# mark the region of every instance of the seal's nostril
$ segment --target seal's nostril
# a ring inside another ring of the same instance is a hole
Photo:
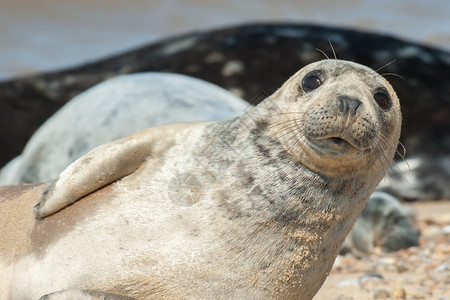
[[[349,96],[339,96],[337,100],[339,105],[339,107],[344,114],[345,114],[349,113],[353,115],[356,114],[357,109],[362,105],[362,102],[360,100],[348,97]]]

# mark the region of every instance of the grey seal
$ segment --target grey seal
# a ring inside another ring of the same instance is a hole
[[[180,73],[209,81],[233,92],[252,104],[257,104],[283,84],[289,76],[305,65],[323,58],[322,54],[315,49],[320,49],[332,56],[329,44],[331,42],[339,58],[352,61],[377,69],[381,68],[379,72],[389,74],[389,80],[402,102],[403,127],[401,141],[406,146],[408,163],[417,167],[405,173],[393,172],[383,190],[403,200],[425,200],[450,199],[450,175],[448,171],[450,146],[450,54],[448,50],[435,48],[383,34],[327,26],[298,23],[257,23],[234,26],[206,31],[193,32],[165,39],[118,55],[98,60],[89,64],[55,72],[50,72],[0,83],[0,145],[0,165],[4,164],[22,151],[23,147],[35,129],[41,124],[58,108],[75,95],[113,75],[149,71],[159,71]],[[418,185],[401,179],[410,175]],[[268,65],[272,72],[267,72]]]
[[[95,147],[126,136],[136,131],[162,124],[185,121],[217,121],[232,118],[243,113],[249,104],[224,89],[202,80],[184,75],[155,72],[148,72],[129,75],[123,75],[110,79],[95,86],[80,94],[70,101],[40,127],[27,144],[22,154],[3,168],[0,174],[0,184],[11,184],[45,182],[54,179],[71,163]]]
[[[400,136],[401,122],[400,105],[393,89],[385,79],[369,68],[350,62],[335,60],[325,60],[306,66],[296,73],[274,94],[239,117],[227,121],[199,123],[179,123],[151,128],[97,148],[73,163],[50,185],[1,187],[2,209],[0,232],[5,241],[0,247],[0,264],[3,276],[0,282],[1,296],[16,298],[37,297],[60,291],[86,290],[127,296],[138,299],[159,298],[248,298],[311,299],[323,283],[347,234],[391,162]],[[38,219],[33,218],[31,200],[43,194],[34,211]]]
[[[375,191],[370,197],[366,205],[346,239],[340,254],[351,252],[355,255],[361,257],[368,255],[373,252],[374,247],[380,247],[386,251],[394,251],[419,245],[419,232],[414,228],[409,211],[401,206],[397,199],[391,195],[387,193],[379,191]]]

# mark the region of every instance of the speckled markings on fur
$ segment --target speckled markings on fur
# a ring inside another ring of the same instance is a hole
[[[137,299],[160,298],[259,299],[311,299],[323,283],[346,236],[368,198],[382,177],[395,152],[400,132],[401,118],[398,99],[387,81],[370,69],[354,63],[335,60],[325,60],[306,66],[288,80],[275,94],[237,118],[213,123],[179,123],[152,128],[95,149],[69,166],[52,184],[35,209],[35,215],[44,219],[30,219],[32,203],[28,200],[43,192],[44,186],[38,186],[32,191],[26,186],[16,188],[26,193],[26,198],[16,195],[14,205],[7,201],[0,217],[0,232],[9,247],[0,244],[0,263],[3,270],[0,285],[3,297],[34,298],[59,291],[66,292],[89,290],[133,297]],[[21,225],[15,230],[4,231],[3,225],[10,224],[12,216],[24,209],[27,214],[18,221]],[[305,129],[314,120],[317,132]],[[321,107],[320,113],[312,108]]]

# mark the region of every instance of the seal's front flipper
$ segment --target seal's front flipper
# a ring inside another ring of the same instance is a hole
[[[84,300],[135,300],[137,299],[130,297],[112,293],[98,291],[90,290],[64,290],[45,295],[39,298],[39,300],[69,300],[73,299]]]
[[[77,201],[77,200],[102,187],[132,173],[139,168],[146,159],[158,156],[172,146],[175,142],[175,137],[176,133],[198,123],[178,123],[156,127],[141,131],[124,138],[98,147],[94,149],[68,166],[60,175],[57,179],[50,183],[42,195],[34,209],[34,213],[36,217],[41,218],[48,216]]]

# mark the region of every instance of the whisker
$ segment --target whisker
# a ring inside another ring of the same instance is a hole
[[[298,149],[301,148],[302,143],[301,143],[300,139],[304,136],[302,133],[297,130],[298,131],[294,131],[294,135],[285,143],[287,151],[291,153],[293,155],[298,152]]]
[[[329,60],[330,59],[326,53],[320,49],[318,48],[316,48],[314,49],[320,52]]]
[[[395,160],[391,160],[392,162],[389,167],[392,173],[396,173],[400,175],[404,181],[408,183],[408,181],[401,171],[400,168]],[[386,145],[387,144],[388,146],[393,144],[383,135],[385,134],[381,134],[380,136],[382,139],[382,144]],[[410,170],[411,170],[409,165],[406,159],[397,151],[395,152],[398,153],[402,159],[407,165],[409,169]],[[404,152],[406,153],[406,148],[404,148]],[[381,153],[384,153],[386,151],[381,151]],[[404,147],[403,144],[399,143],[403,147]],[[385,156],[385,154],[381,154],[384,156]],[[389,181],[391,180],[388,177]],[[386,158],[385,158],[386,160],[388,159]],[[386,173],[385,176],[386,178]],[[395,166],[395,170],[394,168]]]
[[[395,76],[400,78],[404,80],[406,80],[405,78],[398,74],[394,73],[384,73],[379,75],[384,76]]]
[[[388,157],[386,151],[384,150],[394,146],[392,142],[390,142],[388,138],[382,133],[381,132],[379,142],[374,150],[374,152],[378,153],[380,154],[377,159],[378,159],[382,167],[383,167],[384,177],[386,177],[388,168],[392,170],[392,166],[393,164],[397,166],[398,169],[398,167],[395,161]],[[370,133],[372,137],[376,136],[372,133]]]
[[[392,64],[396,61],[395,57],[393,60],[379,68],[374,71],[378,72],[382,69]]]
[[[402,153],[398,150],[396,150],[396,154],[398,154],[398,155],[402,160],[406,162],[405,158],[406,154],[406,149],[404,145],[400,142],[399,141],[398,145],[401,146],[402,150],[403,153]]]
[[[287,124],[294,122],[296,122],[296,119],[290,119],[288,120],[280,121],[272,124],[268,126],[268,128],[272,128]]]
[[[331,41],[329,39],[328,41],[330,46],[333,53],[335,59],[337,60],[337,56],[333,46],[332,45]]]
[[[387,177],[387,174],[389,169],[393,170],[393,164],[396,165],[396,163],[388,158],[386,155],[385,151],[381,150],[383,149],[383,147],[380,143],[379,151],[380,155],[378,158],[378,159],[383,167],[383,177]]]
[[[278,126],[282,125],[282,127],[277,130],[274,134],[277,138],[280,138],[288,136],[288,138],[283,141],[282,145],[288,152],[295,153],[300,143],[299,136],[300,133],[300,139],[302,136],[301,124],[296,121],[299,119],[291,119],[289,120],[280,122],[274,125]],[[278,134],[281,132],[283,134]]]
[[[409,165],[406,159],[405,160],[406,152],[406,147],[400,142],[398,142],[398,145],[402,147],[403,153],[399,153],[401,152],[398,150],[396,150],[396,154],[398,154],[398,155],[408,166],[409,168]],[[380,137],[384,139],[388,144],[394,146],[393,143],[392,144],[382,132],[380,136]],[[395,163],[395,160],[394,161]]]
[[[292,132],[298,131],[298,126],[295,124],[291,124],[291,125],[284,127],[276,132],[275,135],[280,138],[283,137]],[[286,131],[281,135],[277,134],[281,131]]]

